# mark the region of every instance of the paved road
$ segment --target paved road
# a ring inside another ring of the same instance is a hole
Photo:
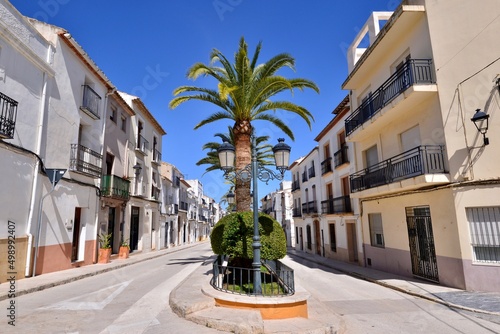
[[[168,301],[170,292],[212,255],[208,242],[186,249],[182,249],[156,258],[52,288],[16,297],[16,327],[7,326],[7,310],[9,299],[0,301],[0,309],[4,310],[0,326],[0,333],[148,333],[193,333],[200,334],[221,332],[198,325],[178,317],[171,312]],[[440,333],[500,333],[500,320],[498,316],[483,315],[454,310],[442,305],[395,291],[388,288],[349,276],[290,254],[283,261],[294,269],[297,282],[311,294],[308,304],[310,308],[309,316],[313,320],[338,319],[338,332],[351,334],[366,333]],[[278,320],[275,327],[280,327]]]
[[[212,254],[208,242],[196,246],[120,269],[52,288],[18,297],[16,301],[17,311],[15,328],[8,326],[4,315],[0,328],[0,333],[34,333],[38,334],[51,333],[188,333],[204,334],[221,332],[200,326],[179,317],[171,312],[168,302],[170,292]],[[0,302],[0,309],[5,310],[8,306],[8,300]]]
[[[469,312],[455,310],[439,304],[392,290],[376,284],[348,276],[342,273],[316,264],[298,257],[288,256],[283,262],[294,269],[296,280],[312,295],[308,303],[318,303],[322,306],[316,314],[310,314],[310,318],[319,317],[325,317],[329,314],[339,316],[341,325],[340,331],[351,334],[380,333],[386,334],[395,333],[437,333],[441,334],[450,333],[500,333],[500,321],[499,317],[476,315]]]

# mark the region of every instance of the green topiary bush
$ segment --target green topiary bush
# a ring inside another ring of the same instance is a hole
[[[214,227],[211,233],[211,244],[213,252],[218,255],[228,255],[232,258],[236,258],[253,259],[253,250],[252,246],[253,240],[253,214],[251,211],[232,213],[222,218]],[[261,246],[261,259],[266,260],[275,260],[283,258],[286,254],[286,239],[285,234],[280,224],[270,216],[259,212],[259,231]]]

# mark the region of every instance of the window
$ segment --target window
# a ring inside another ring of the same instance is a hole
[[[332,223],[330,224],[329,225],[330,243],[330,247],[333,252],[335,252],[337,251],[336,246],[336,238],[335,225],[336,224]]]
[[[125,115],[123,113],[121,116],[121,127],[122,131],[126,132],[127,123],[127,119]]]
[[[295,227],[295,238],[296,244],[299,244],[299,238],[298,227]]]
[[[310,251],[312,248],[312,241],[311,230],[311,226],[309,225],[307,225],[306,228],[307,247]]]
[[[377,145],[375,145],[371,147],[364,152],[365,160],[365,165],[367,168],[375,165],[379,162],[378,157]]]
[[[383,232],[383,227],[381,215],[380,213],[371,213],[373,214],[368,214],[371,245],[376,247],[380,247],[384,248],[385,246]]]
[[[401,148],[402,152],[405,152],[421,145],[419,126],[417,125],[401,133],[400,136]]]
[[[115,106],[111,106],[110,119],[112,121],[115,123],[117,122],[117,110]]]
[[[476,207],[474,208],[466,208],[467,219],[469,223],[472,249],[473,249],[474,261],[482,263],[493,263],[500,264],[500,207]]]

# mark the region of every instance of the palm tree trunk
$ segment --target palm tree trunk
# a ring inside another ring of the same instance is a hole
[[[247,166],[251,164],[251,137],[252,129],[249,122],[236,123],[233,129],[233,135],[234,135],[236,159],[235,166],[237,171],[241,171]],[[237,212],[248,211],[251,209],[251,198],[250,194],[251,180],[251,174],[250,172],[248,180],[236,179],[235,193],[236,201],[236,208]]]

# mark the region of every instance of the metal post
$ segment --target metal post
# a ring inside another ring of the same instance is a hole
[[[252,264],[254,273],[253,290],[254,294],[262,294],[261,281],[261,269],[260,247],[261,247],[258,222],[259,215],[258,210],[258,167],[256,149],[256,141],[254,136],[252,135],[252,175],[253,187],[252,191],[253,193],[253,218],[254,228],[253,245],[252,243],[253,251],[253,262]]]

